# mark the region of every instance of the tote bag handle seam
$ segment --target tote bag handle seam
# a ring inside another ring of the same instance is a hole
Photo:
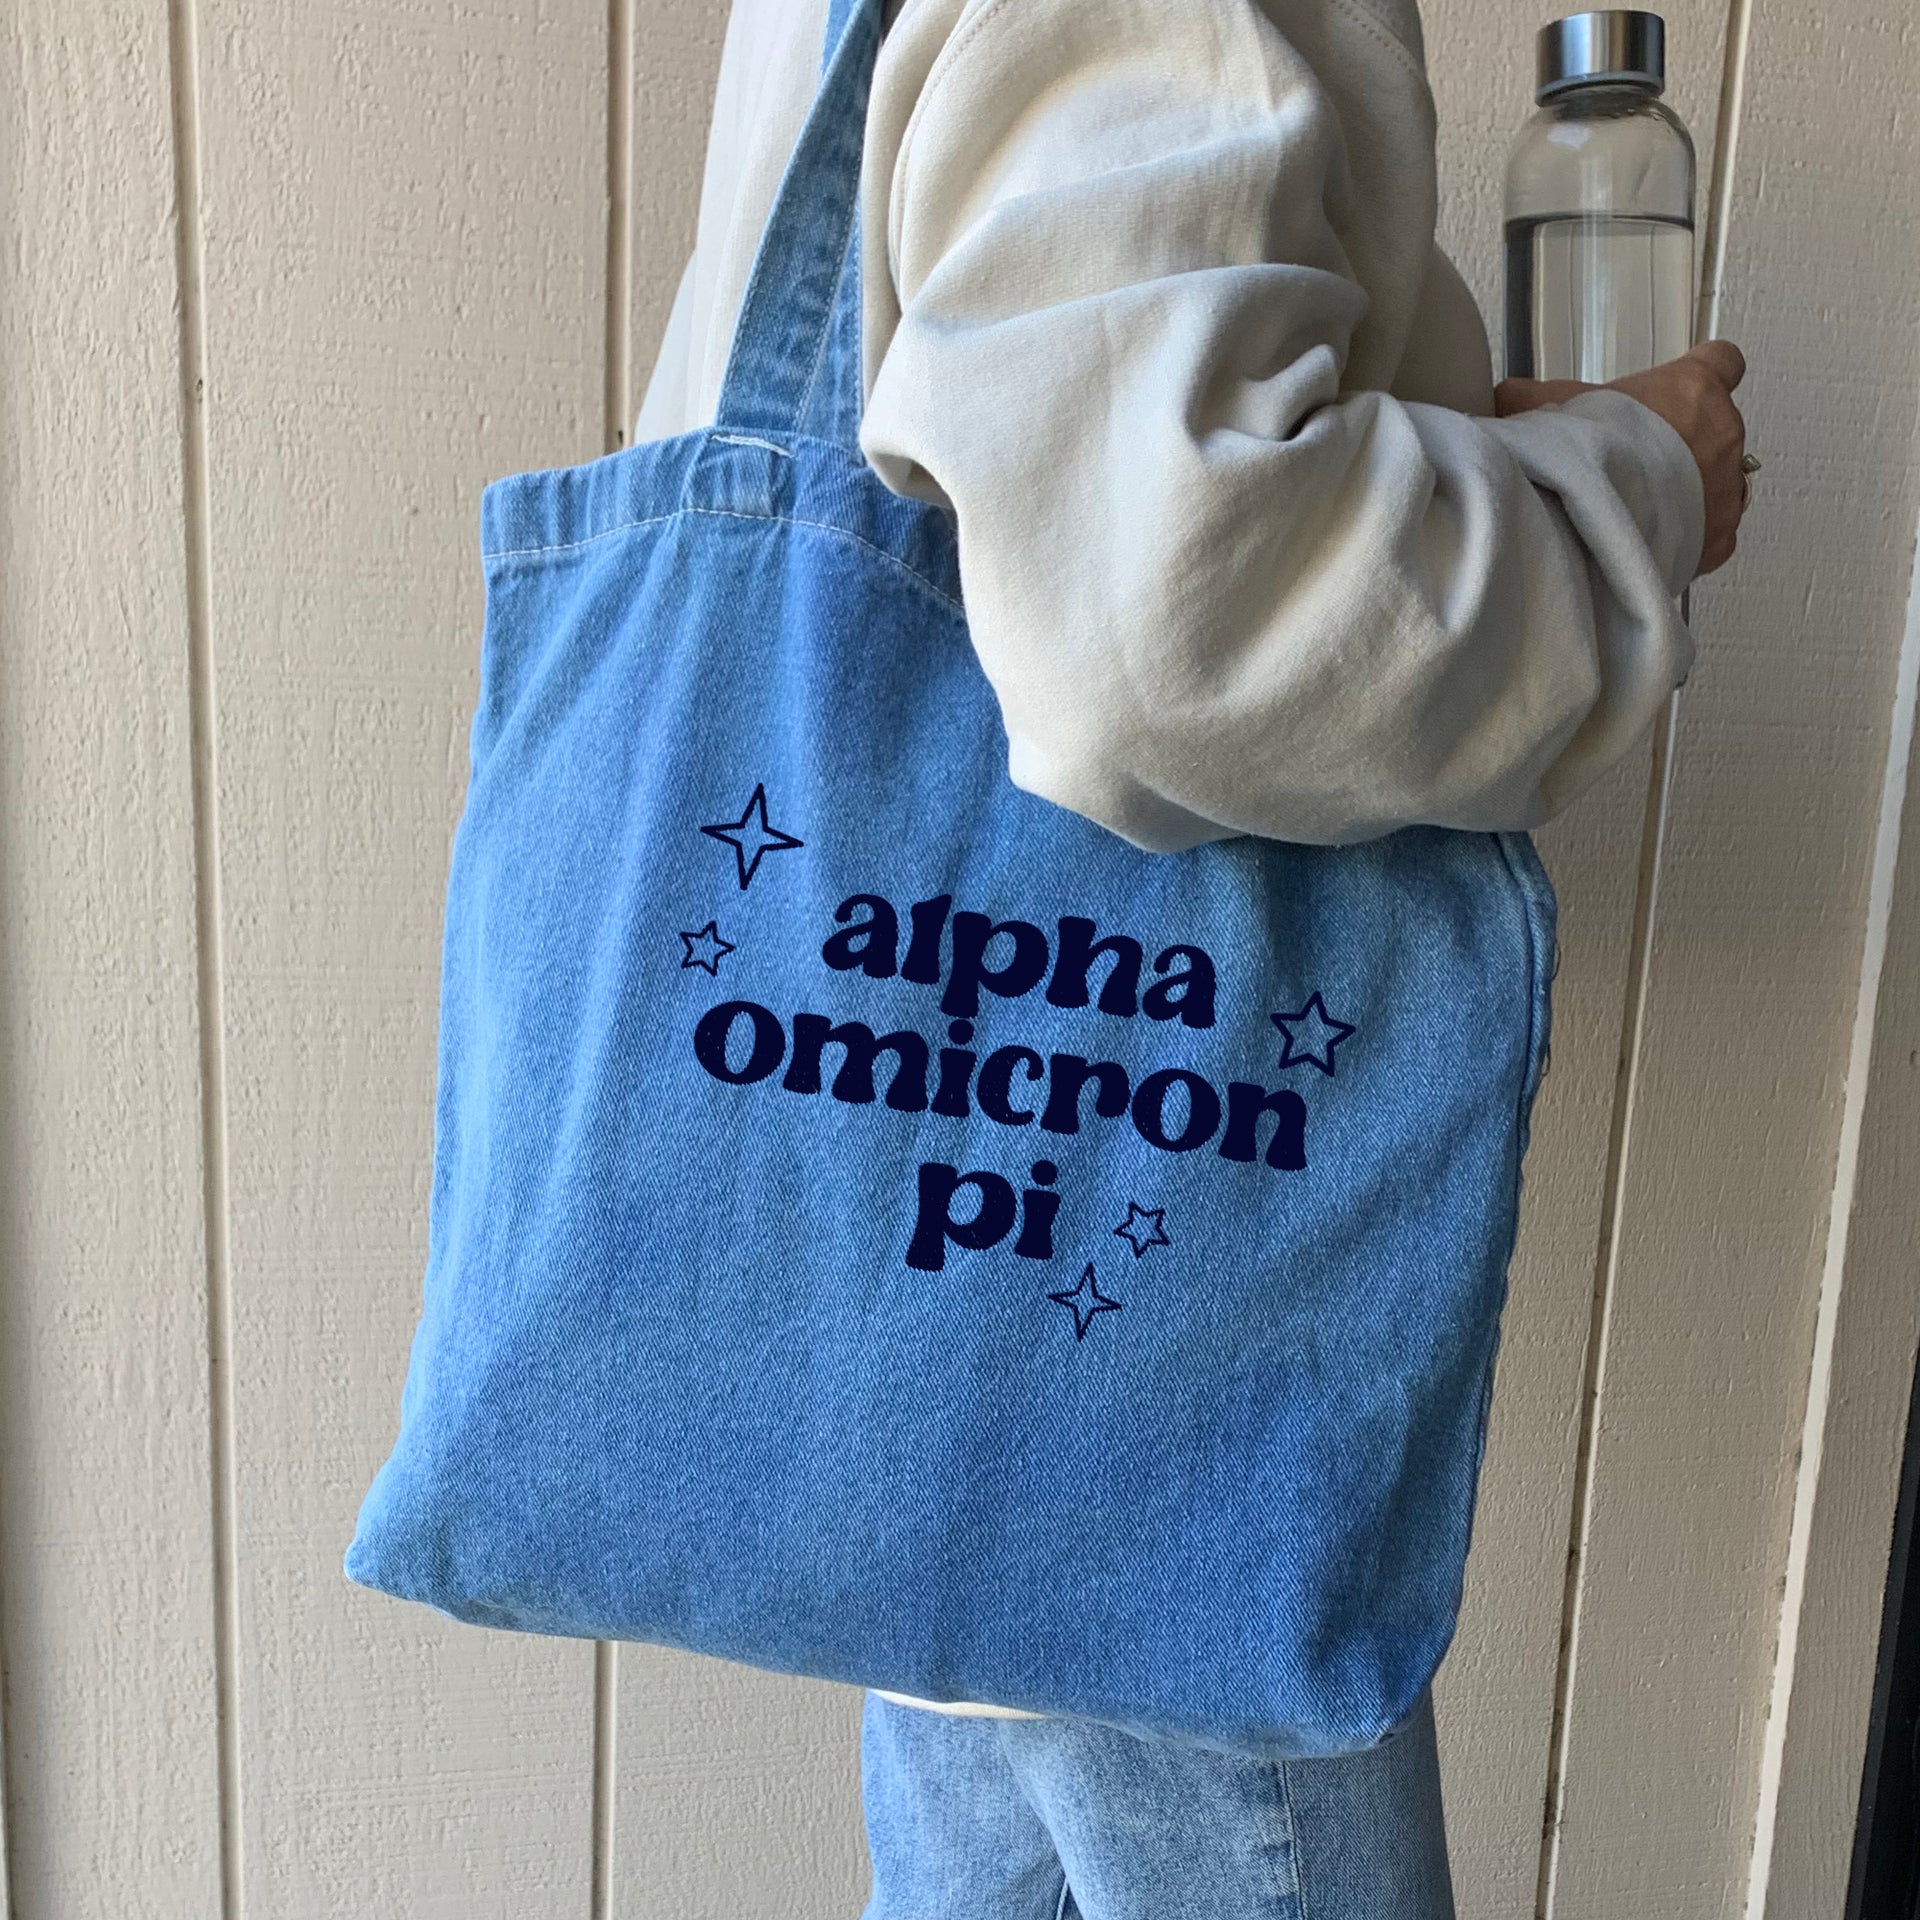
[[[849,237],[857,220],[859,176],[872,60],[877,47],[879,0],[853,0],[811,112],[784,172],[742,299],[713,425],[730,429],[791,431],[799,426],[829,340]],[[793,371],[791,320],[778,309],[803,296],[800,337],[808,371],[802,380]],[[824,268],[834,263],[817,298],[809,284],[808,267]],[[807,208],[803,197],[819,190],[825,206]]]

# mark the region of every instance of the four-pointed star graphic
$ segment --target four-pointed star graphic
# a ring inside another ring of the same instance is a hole
[[[1103,1294],[1098,1287],[1094,1265],[1090,1262],[1086,1267],[1079,1285],[1070,1292],[1055,1292],[1048,1295],[1049,1300],[1070,1308],[1074,1315],[1076,1339],[1083,1340],[1096,1315],[1103,1312],[1120,1310],[1122,1303]]]
[[[1320,993],[1316,990],[1300,1011],[1292,1014],[1271,1014],[1271,1019],[1283,1036],[1283,1054],[1279,1063],[1282,1068],[1309,1063],[1331,1077],[1335,1071],[1334,1048],[1357,1030],[1353,1025],[1332,1018],[1327,1012]],[[1301,1035],[1296,1035],[1295,1028],[1302,1029]]]
[[[1127,1218],[1112,1231],[1129,1242],[1137,1259],[1153,1246],[1172,1246],[1164,1225],[1165,1208],[1146,1209],[1129,1200]]]
[[[774,828],[769,821],[764,785],[758,783],[739,821],[704,825],[699,830],[704,834],[729,844],[735,852],[740,889],[746,890],[764,853],[801,848],[804,843],[798,838]]]
[[[719,960],[736,950],[736,944],[727,941],[719,935],[716,922],[711,920],[697,932],[680,932],[678,936],[683,943],[684,955],[681,968],[698,967],[717,977]]]

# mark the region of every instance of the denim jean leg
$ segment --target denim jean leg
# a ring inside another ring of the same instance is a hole
[[[862,1722],[862,1785],[874,1885],[863,1920],[1058,1920],[1064,1874],[1053,1844],[1004,1756],[997,1719],[951,1716],[897,1705],[869,1692]]]
[[[1427,1691],[1407,1720],[1379,1748],[1339,1759],[1285,1763],[1294,1826],[1305,1920],[1454,1920],[1432,1699]]]
[[[1003,1736],[1013,1768],[1052,1837],[1071,1889],[1062,1920],[1303,1920],[1285,1771],[1282,1764],[1160,1740],[1149,1740],[1093,1723],[1061,1719],[1007,1724]]]
[[[1278,1762],[1141,1738],[1089,1723],[1062,1720],[1004,1723],[1001,1735],[1014,1772],[1046,1826],[1072,1889],[1062,1920],[1403,1920],[1453,1920],[1431,1703],[1427,1696],[1386,1745],[1369,1752],[1324,1760]]]

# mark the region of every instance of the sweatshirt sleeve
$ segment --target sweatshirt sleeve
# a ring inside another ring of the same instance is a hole
[[[1537,826],[1626,753],[1690,665],[1692,644],[1674,606],[1702,545],[1701,484],[1684,441],[1646,407],[1613,392],[1500,422],[1349,385],[1369,302],[1353,266],[1368,219],[1328,96],[1312,65],[1256,0],[989,1],[963,16],[921,86],[887,183],[889,261],[898,317],[874,367],[862,445],[888,485],[953,507],[972,638],[1005,718],[1014,781],[1153,850],[1240,834],[1340,844],[1421,822],[1476,829]]]

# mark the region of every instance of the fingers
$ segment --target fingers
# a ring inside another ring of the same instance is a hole
[[[1687,357],[1700,362],[1729,393],[1739,386],[1746,373],[1746,360],[1740,349],[1730,341],[1717,339],[1705,342],[1691,349]]]
[[[1698,572],[1714,572],[1732,557],[1749,492],[1741,465],[1746,426],[1732,393],[1747,373],[1744,354],[1730,340],[1704,342],[1680,358],[1609,383],[1661,416],[1683,438],[1698,468],[1703,489],[1704,537]],[[1496,413],[1506,416],[1563,402],[1590,388],[1581,382],[1508,379],[1495,390]]]
[[[1498,417],[1504,417],[1563,402],[1592,389],[1590,383],[1571,380],[1544,381],[1516,377],[1503,380],[1495,388],[1495,412]]]
[[[1535,409],[1544,403],[1539,394],[1543,383],[1530,379],[1510,377],[1499,382],[1493,391],[1496,417],[1505,417]]]

